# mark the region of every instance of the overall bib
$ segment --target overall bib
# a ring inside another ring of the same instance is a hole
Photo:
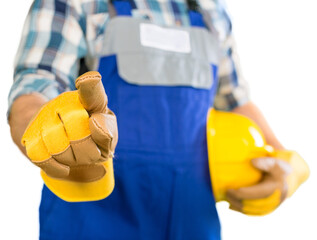
[[[216,36],[206,29],[202,16],[199,12],[189,11],[189,16],[192,27],[164,27],[155,25],[148,20],[132,18],[130,1],[113,1],[117,15],[108,23],[106,32],[102,40],[103,44],[96,55],[95,68],[101,73],[103,82],[109,101],[109,108],[116,114],[118,122],[119,139],[114,158],[115,187],[113,193],[104,200],[93,202],[71,203],[59,199],[44,186],[40,211],[40,239],[68,239],[85,240],[89,239],[130,240],[203,240],[220,239],[220,226],[211,187],[208,163],[206,136],[206,120],[208,109],[212,106],[217,86],[218,41]]]

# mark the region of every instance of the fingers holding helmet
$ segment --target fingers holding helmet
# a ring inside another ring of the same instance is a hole
[[[253,159],[252,163],[254,167],[263,172],[263,176],[259,183],[254,185],[237,189],[229,189],[226,194],[228,203],[230,204],[230,209],[234,210],[250,215],[264,215],[269,213],[273,211],[286,199],[288,187],[286,179],[292,170],[291,166],[285,162],[281,160],[273,158],[266,157],[262,158]]]
[[[208,154],[212,188],[216,201],[228,201],[231,209],[250,215],[263,215],[271,212],[279,206],[286,198],[291,196],[298,188],[303,183],[308,179],[310,171],[308,166],[304,159],[295,151],[282,149],[275,149],[271,146],[267,144],[263,133],[258,125],[253,121],[247,117],[236,113],[219,111],[212,109],[209,112],[207,120],[207,132]]]

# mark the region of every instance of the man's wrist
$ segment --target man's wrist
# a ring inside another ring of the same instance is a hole
[[[26,155],[25,150],[21,143],[21,139],[26,128],[31,120],[34,116],[48,100],[45,97],[39,93],[32,93],[30,94],[20,96],[13,102],[9,116],[9,122],[12,139],[22,152]]]

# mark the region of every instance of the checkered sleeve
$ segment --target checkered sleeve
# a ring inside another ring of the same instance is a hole
[[[48,99],[52,99],[62,92],[74,89],[74,81],[78,74],[80,63],[80,59],[86,55],[87,49],[86,43],[84,35],[85,29],[85,23],[80,4],[77,6],[70,4],[76,1],[58,0],[35,0],[31,7],[24,25],[22,36],[17,54],[15,60],[14,81],[10,91],[8,99],[9,105],[9,111],[14,100],[21,95],[36,92],[41,94]]]
[[[218,72],[218,86],[217,93],[215,98],[214,107],[219,110],[230,111],[236,107],[244,104],[249,101],[249,93],[248,86],[246,82],[241,73],[238,56],[236,51],[236,47],[234,39],[232,34],[231,23],[229,17],[223,7],[222,10],[218,11],[221,17],[222,18],[215,23],[218,24],[218,29],[221,28],[221,31],[219,31],[221,41],[221,54]]]

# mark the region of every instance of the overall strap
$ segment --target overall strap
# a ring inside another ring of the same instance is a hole
[[[192,26],[201,27],[207,28],[211,33],[218,35],[218,32],[213,25],[211,21],[211,17],[209,12],[201,8],[197,2],[197,0],[187,0],[188,10],[189,8],[188,12],[190,20]]]
[[[113,13],[111,13],[114,9],[115,11],[114,17],[115,16],[132,16],[132,7],[131,1],[127,0],[110,0],[108,4],[110,15],[112,18]]]
[[[119,16],[132,16],[132,9],[137,7],[136,6],[133,0],[111,0],[108,2],[109,14],[110,12],[110,17]],[[200,8],[196,1],[197,0],[187,0],[188,12],[189,17],[191,25],[192,26],[200,27],[205,28],[211,30],[209,26],[211,24],[207,24],[205,17],[204,17]]]
[[[200,11],[200,8],[196,1],[197,0],[187,0],[188,12],[191,25],[191,26],[202,27],[206,27],[205,23],[204,22],[203,17]]]

